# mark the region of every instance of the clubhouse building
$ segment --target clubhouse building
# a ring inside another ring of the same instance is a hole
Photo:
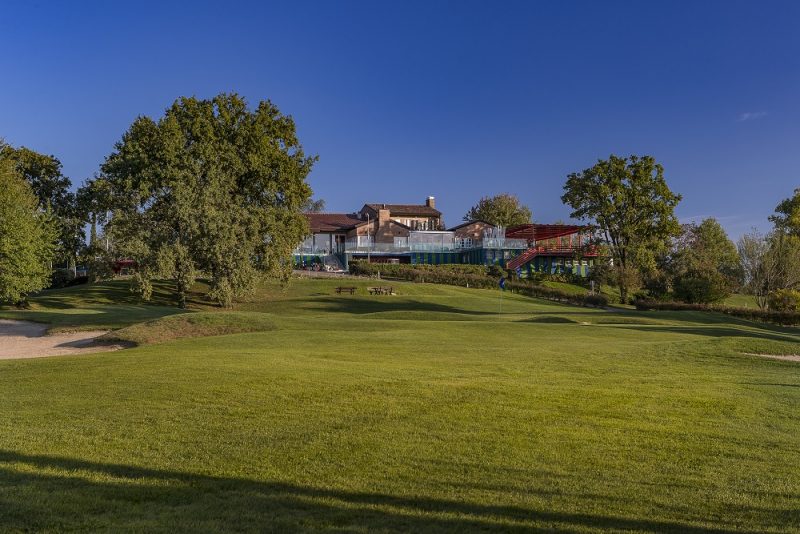
[[[361,260],[378,263],[443,264],[496,264],[509,269],[515,269],[524,277],[534,272],[588,274],[598,253],[590,244],[592,234],[586,226],[555,224],[526,224],[508,228],[496,227],[483,221],[469,221],[447,229],[443,224],[442,213],[436,209],[434,197],[428,197],[424,204],[365,204],[359,211],[351,213],[307,213],[311,235],[294,251],[295,264],[300,268],[307,268],[315,264],[335,270],[346,270],[350,261]]]

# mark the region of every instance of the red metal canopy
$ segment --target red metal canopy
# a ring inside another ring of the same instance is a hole
[[[534,241],[541,241],[579,233],[590,229],[586,226],[558,224],[524,224],[510,227],[506,231],[506,238],[511,239],[526,239],[531,242]]]

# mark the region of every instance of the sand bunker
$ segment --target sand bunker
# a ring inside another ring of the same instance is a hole
[[[47,325],[29,322],[5,320],[0,319],[0,359],[34,358],[39,357],[82,354],[86,353],[116,350],[124,348],[120,345],[113,345],[97,343],[96,338],[107,332],[103,331],[86,331],[46,335]]]
[[[758,357],[774,359],[788,361],[800,362],[800,355],[793,355],[795,354],[785,355],[766,354],[760,353],[743,353],[750,356],[758,356]]]

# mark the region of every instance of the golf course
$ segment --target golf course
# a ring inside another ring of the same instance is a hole
[[[111,330],[103,339],[129,348],[109,352],[0,361],[0,523],[5,531],[161,531],[165,532],[252,531],[484,531],[781,532],[800,530],[800,362],[796,361],[800,331],[703,312],[640,312],[625,308],[580,308],[493,290],[382,281],[393,286],[394,295],[369,295],[375,280],[352,278],[343,281],[357,288],[354,295],[335,293],[343,279],[293,278],[287,287],[271,282],[230,311],[207,305],[201,283],[190,294],[188,311],[172,307],[164,284],[156,284],[152,304],[137,303],[124,280],[46,291],[31,299],[30,310],[0,309],[0,319],[46,323],[52,332]]]

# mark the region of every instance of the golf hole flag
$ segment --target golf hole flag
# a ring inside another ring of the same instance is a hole
[[[504,291],[505,289],[506,280],[505,277],[501,277],[499,281],[499,285],[500,289]]]

